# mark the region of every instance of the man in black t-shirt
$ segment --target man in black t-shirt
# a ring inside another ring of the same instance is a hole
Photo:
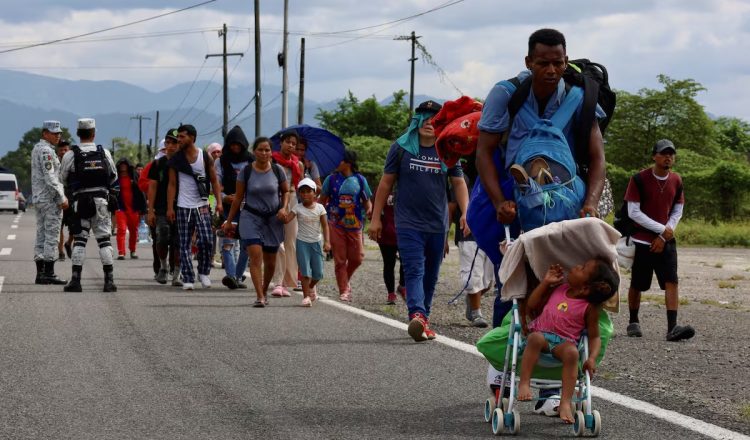
[[[172,286],[181,286],[180,275],[179,250],[179,239],[176,222],[169,222],[166,215],[167,209],[167,190],[169,182],[168,173],[168,161],[179,149],[176,129],[170,129],[165,137],[164,144],[166,149],[165,156],[155,159],[148,172],[149,185],[148,192],[148,207],[147,222],[155,231],[155,243],[157,255],[160,261],[160,267],[155,280],[161,284],[166,284],[171,271]]]

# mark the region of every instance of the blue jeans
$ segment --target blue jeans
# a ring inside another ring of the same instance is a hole
[[[407,302],[408,312],[410,316],[416,313],[422,313],[425,317],[429,317],[430,309],[439,272],[443,257],[444,244],[446,237],[445,233],[432,233],[402,228],[397,230],[397,237],[399,252],[404,270],[405,285],[407,293]]]
[[[237,279],[241,279],[247,267],[249,259],[246,248],[240,246],[239,239],[221,238],[221,254],[223,259],[226,275]],[[231,249],[225,249],[225,245],[231,245]]]

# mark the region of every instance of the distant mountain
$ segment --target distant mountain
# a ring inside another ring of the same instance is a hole
[[[133,142],[138,142],[138,121],[131,118],[139,114],[152,120],[143,120],[142,137],[144,145],[154,138],[156,110],[160,112],[158,139],[169,127],[176,127],[180,122],[195,124],[199,134],[198,143],[203,145],[216,141],[221,142],[222,104],[221,84],[201,80],[194,83],[181,83],[160,92],[152,92],[137,86],[119,81],[107,81],[67,80],[22,72],[0,70],[0,157],[16,149],[24,133],[48,119],[59,120],[74,135],[77,118],[92,117],[97,120],[97,141],[106,146],[115,137],[124,137]],[[270,136],[281,128],[280,86],[268,85],[263,89],[262,135]],[[254,91],[253,85],[229,88],[230,118],[251,102]],[[255,135],[254,103],[252,103],[228,126],[240,125],[251,140]],[[312,125],[318,125],[314,118],[319,108],[329,110],[337,108],[338,99],[326,102],[305,101],[304,122]],[[289,125],[297,123],[297,97],[290,92],[288,115]],[[422,95],[415,97],[415,106],[426,99],[442,100]],[[384,105],[392,100],[391,95],[381,101]]]

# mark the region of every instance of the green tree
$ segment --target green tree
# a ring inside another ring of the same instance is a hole
[[[750,123],[739,118],[731,117],[720,117],[714,121],[715,134],[716,142],[722,147],[738,153],[746,154],[750,153]]]
[[[388,105],[381,105],[374,96],[368,98],[361,102],[349,91],[346,98],[339,101],[337,109],[329,111],[319,109],[315,117],[319,122],[321,126],[343,138],[355,136],[373,136],[393,140],[403,133],[409,123],[409,108],[404,99],[406,91],[400,90],[393,93],[393,99]]]
[[[382,174],[386,156],[393,141],[383,138],[372,136],[353,136],[345,139],[345,142],[349,148],[357,152],[358,156],[358,164],[361,173],[367,177],[370,183],[377,183]]]
[[[27,131],[19,142],[17,149],[8,153],[0,159],[0,166],[10,169],[16,176],[21,190],[27,195],[31,195],[31,153],[35,144],[39,142],[42,138],[42,129],[38,127]],[[71,137],[67,128],[63,127],[62,139],[66,139],[70,142]]]
[[[138,145],[123,137],[116,137],[112,139],[114,146],[114,151],[111,151],[114,161],[116,162],[121,159],[126,158],[133,166],[138,162]],[[146,157],[144,160],[144,165],[152,158]],[[143,149],[143,153],[145,153],[145,146]]]
[[[618,100],[616,112],[606,135],[606,149],[607,161],[627,170],[638,169],[650,163],[651,147],[658,139],[669,138],[681,149],[688,149],[704,156],[715,157],[721,153],[715,138],[713,124],[701,105],[695,99],[696,95],[705,89],[701,84],[691,79],[676,80],[664,75],[658,75],[659,83],[663,86],[663,90],[643,88],[636,94],[618,91]]]

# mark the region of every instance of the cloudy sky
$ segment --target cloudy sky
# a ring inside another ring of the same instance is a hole
[[[529,0],[522,2],[495,0],[289,0],[289,83],[295,93],[299,74],[300,37],[306,37],[305,96],[321,102],[342,97],[349,90],[362,99],[374,94],[380,100],[396,90],[409,88],[410,42],[395,39],[415,31],[438,67],[417,61],[415,94],[426,94],[447,99],[459,97],[459,92],[483,98],[494,83],[522,70],[528,35],[539,27],[554,27],[566,34],[570,58],[586,57],[608,66],[612,87],[633,92],[644,87],[657,87],[657,75],[662,73],[677,79],[694,78],[708,89],[697,98],[714,115],[738,116],[750,121],[750,56],[750,2],[743,0]],[[195,5],[202,0],[15,0],[4,2],[0,26],[0,51],[0,68],[19,70],[68,79],[121,80],[155,91],[196,79],[221,81],[220,58],[204,59],[205,54],[221,52],[221,41],[216,32],[224,22],[230,27],[228,40],[229,52],[245,52],[245,58],[230,58],[231,83],[251,86],[254,79],[253,0],[218,0],[187,11],[68,42],[13,51],[16,47],[77,35],[140,20]],[[264,84],[281,84],[281,74],[275,55],[282,50],[283,0],[261,0],[262,66]],[[265,96],[265,104],[276,96]]]

